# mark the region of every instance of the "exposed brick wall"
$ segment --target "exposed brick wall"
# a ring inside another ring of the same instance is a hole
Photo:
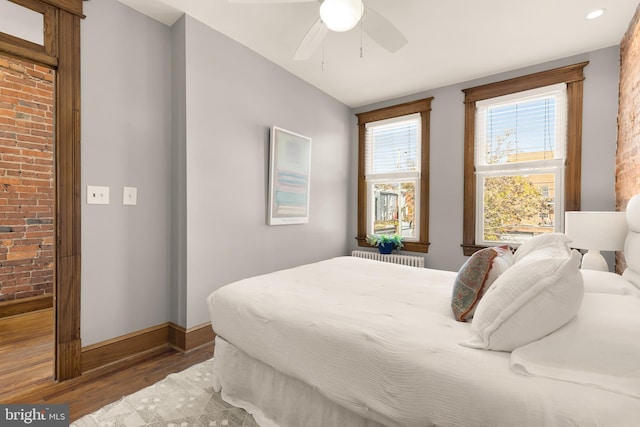
[[[617,206],[619,210],[624,210],[628,201],[632,196],[640,191],[640,20],[640,5],[620,45],[621,56],[619,108],[618,119],[618,139],[616,165],[616,194]]]
[[[54,112],[53,100],[54,71],[25,61],[0,55],[0,301],[30,297],[53,292],[54,268],[54,162],[53,154],[54,128],[53,122]]]
[[[616,161],[616,205],[618,211],[625,211],[628,200],[634,195],[640,192],[640,6],[637,7],[635,15],[630,24],[628,29],[620,43],[620,75],[618,125],[618,135]],[[616,257],[616,272],[622,272],[626,266],[623,253],[617,252]]]

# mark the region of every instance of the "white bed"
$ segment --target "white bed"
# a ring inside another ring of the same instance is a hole
[[[213,329],[217,332],[214,362],[214,386],[228,403],[247,409],[262,427],[363,426],[636,426],[640,406],[640,339],[640,289],[618,275],[576,270],[575,253],[563,258],[547,250],[528,254],[529,268],[545,270],[537,282],[528,277],[518,281],[529,292],[539,286],[534,296],[496,327],[496,319],[511,308],[492,315],[488,302],[498,300],[510,273],[514,277],[516,268],[508,267],[482,296],[472,322],[457,322],[451,309],[452,287],[458,273],[396,265],[352,257],[341,257],[236,282],[212,293],[208,299]],[[640,264],[640,237],[627,239],[627,262],[630,267]],[[636,199],[636,223],[631,229],[640,232],[640,199]],[[522,314],[528,310],[538,316],[533,322]],[[547,294],[544,309],[534,299]],[[522,268],[527,264],[521,259],[512,265]],[[624,277],[636,278],[632,268]],[[564,282],[573,283],[566,293]],[[563,323],[555,327],[549,319]]]

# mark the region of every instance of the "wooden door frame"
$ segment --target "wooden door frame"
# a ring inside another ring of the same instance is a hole
[[[84,18],[82,0],[9,0],[44,15],[44,44],[40,45],[0,32],[0,52],[50,67],[56,70],[55,103],[55,189],[56,193],[55,212],[56,223],[55,232],[55,290],[54,296],[55,320],[55,380],[62,381],[81,375],[80,296],[81,240],[80,123],[80,21]]]

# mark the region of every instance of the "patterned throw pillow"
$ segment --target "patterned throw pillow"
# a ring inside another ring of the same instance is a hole
[[[455,318],[459,321],[469,321],[473,316],[476,306],[486,291],[497,278],[502,273],[513,264],[513,257],[509,246],[501,246],[499,247],[492,247],[483,249],[474,253],[465,263],[459,271],[454,283],[451,306]]]

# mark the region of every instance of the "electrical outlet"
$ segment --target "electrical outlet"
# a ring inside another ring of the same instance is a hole
[[[136,205],[137,203],[137,188],[135,187],[124,187],[123,192],[123,205]]]
[[[98,204],[109,205],[109,187],[99,186],[87,186],[87,204]]]

